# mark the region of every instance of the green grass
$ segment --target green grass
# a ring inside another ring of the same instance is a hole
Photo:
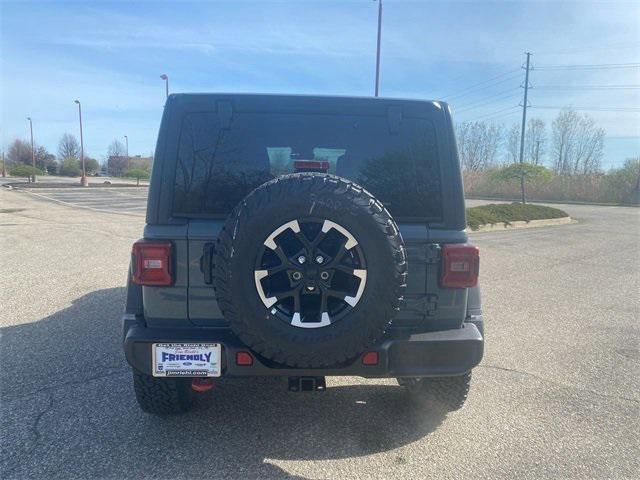
[[[502,223],[508,225],[514,221],[528,221],[532,220],[560,218],[569,216],[565,211],[556,208],[540,205],[515,203],[509,204],[490,204],[466,209],[467,223],[471,230],[477,230],[481,225]]]

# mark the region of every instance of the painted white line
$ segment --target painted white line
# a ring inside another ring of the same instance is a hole
[[[91,207],[80,205],[73,203],[67,202],[50,197],[41,194],[26,190],[22,189],[15,189],[15,191],[23,192],[28,194],[48,200],[66,206],[73,208],[79,208],[102,213],[106,213],[138,217],[142,217],[145,215],[141,213],[140,214],[134,213],[117,211],[105,209],[99,209]]]

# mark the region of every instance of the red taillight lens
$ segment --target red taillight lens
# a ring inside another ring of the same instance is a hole
[[[466,244],[451,244],[442,246],[442,272],[440,286],[446,288],[469,288],[477,285],[479,270],[479,249],[474,246]]]
[[[253,358],[251,354],[247,352],[243,351],[238,351],[240,352],[236,352],[236,365],[241,366],[251,366],[253,363]]]
[[[372,365],[377,365],[379,361],[379,357],[378,352],[374,351],[370,351],[362,355],[362,364],[371,366]]]
[[[140,241],[133,244],[132,255],[132,277],[133,283],[148,286],[167,286],[172,284],[173,280],[172,274],[171,259],[172,246],[170,242],[154,241]]]

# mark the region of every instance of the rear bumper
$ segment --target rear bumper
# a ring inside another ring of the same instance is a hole
[[[135,369],[150,375],[152,371],[151,358],[151,347],[153,343],[213,342],[222,344],[222,376],[359,376],[373,378],[400,377],[443,376],[461,375],[469,371],[481,361],[484,348],[484,338],[475,323],[464,323],[460,329],[414,334],[401,334],[387,335],[375,346],[366,351],[377,351],[379,359],[378,365],[363,365],[361,358],[356,359],[348,364],[335,367],[311,369],[302,369],[276,365],[252,352],[254,359],[253,366],[239,366],[235,364],[236,351],[250,351],[230,330],[198,328],[180,329],[164,329],[150,328],[126,314],[123,319],[124,325],[124,349],[128,363]]]

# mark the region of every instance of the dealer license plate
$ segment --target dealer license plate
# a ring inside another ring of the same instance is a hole
[[[220,360],[221,362],[221,346],[217,343],[154,343],[152,347],[153,377],[219,377],[221,373]]]

